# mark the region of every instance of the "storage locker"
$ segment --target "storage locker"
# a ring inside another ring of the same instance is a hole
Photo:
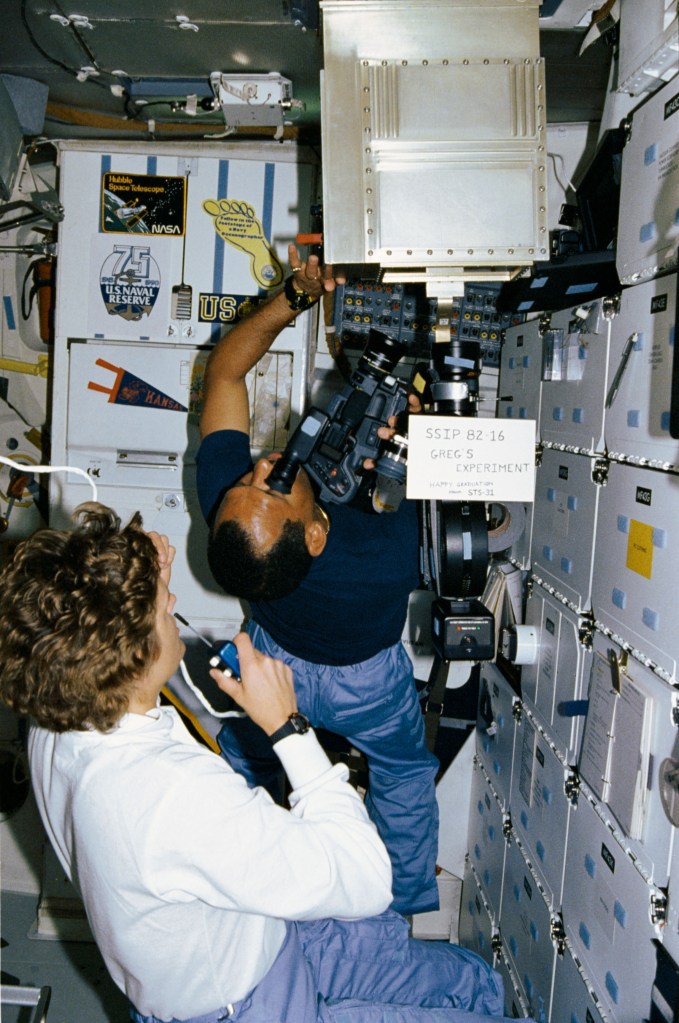
[[[606,1015],[573,956],[566,942],[564,950],[556,959],[553,996],[550,1023],[607,1023],[610,1017]]]
[[[543,365],[540,412],[538,435],[543,443],[562,448],[571,448],[585,452],[603,453],[603,421],[610,335],[610,319],[603,313],[606,307],[603,300],[599,300],[552,314],[543,334]]]
[[[666,812],[667,794],[666,776],[679,746],[678,690],[625,652],[609,638],[597,632],[594,637],[593,660],[588,691],[589,707],[585,727],[579,767],[580,774],[598,800],[606,805],[601,811],[609,820],[621,845],[629,851],[641,873],[658,886],[666,887],[672,849],[677,829]]]
[[[542,337],[539,319],[534,319],[509,328],[505,332],[500,355],[500,373],[498,394],[497,417],[502,418],[532,420],[539,424],[540,414],[542,367]]]
[[[493,785],[502,807],[506,809],[509,803],[514,752],[515,714],[520,700],[513,688],[496,664],[492,662],[482,662],[480,666],[479,700],[476,753]]]
[[[516,843],[510,841],[507,852],[500,924],[503,946],[507,951],[514,971],[526,996],[530,1014],[537,1023],[547,1023],[550,1017],[556,955],[556,948],[552,936],[553,915],[544,899],[537,880],[531,871]]]
[[[619,846],[610,830],[601,819],[585,793],[581,793],[570,821],[562,911],[565,930],[574,951],[607,1013],[618,1023],[637,1023],[647,1015],[655,971],[655,955],[654,940],[659,940],[662,933],[661,924],[664,913],[664,898],[661,890],[647,883],[636,868],[630,856]]]
[[[597,469],[597,458],[551,449],[545,449],[542,454],[536,476],[534,521],[531,547],[531,570],[543,585],[550,586],[577,611],[588,611],[591,607],[594,541],[601,487],[592,479]]]
[[[495,965],[496,958],[493,946],[493,940],[497,930],[483,892],[479,885],[468,857],[467,856],[462,888],[458,934],[458,944],[475,952],[491,965]]]
[[[606,484],[601,490],[596,535],[596,568],[592,590],[595,621],[602,631],[609,632],[619,644],[635,650],[641,660],[654,664],[670,678],[675,674],[679,652],[679,607],[676,600],[677,528],[677,501],[679,497],[679,476],[663,472],[610,461]]]
[[[536,662],[521,666],[521,689],[523,698],[564,761],[571,764],[576,763],[586,707],[586,699],[591,659],[591,642],[592,624],[589,618],[578,615],[538,584],[534,582],[526,604],[525,624],[536,628],[538,650]]]
[[[468,837],[469,860],[481,888],[486,898],[492,918],[499,919],[502,891],[506,844],[505,833],[506,819],[496,795],[481,764],[475,755],[473,762]]]
[[[529,706],[526,702],[524,708],[525,721],[521,748],[516,750],[516,768],[514,772],[510,804],[513,833],[523,850],[524,857],[529,860],[544,889],[546,902],[556,911],[561,903],[568,830],[572,807],[566,792],[566,786],[572,773],[558,757],[532,717]]]
[[[676,268],[679,225],[676,215],[677,197],[679,190],[679,167],[676,157],[679,134],[679,87],[676,79],[672,79],[633,110],[631,128],[622,156],[620,210],[616,249],[616,266],[622,284],[632,284]]]
[[[607,453],[610,458],[663,469],[679,469],[679,441],[670,436],[671,385],[675,338],[677,275],[669,274],[622,290],[619,311],[612,321],[604,430]]]

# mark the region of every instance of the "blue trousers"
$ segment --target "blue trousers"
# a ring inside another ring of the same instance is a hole
[[[226,1019],[234,1023],[488,1023],[488,1017],[503,1021],[503,984],[498,974],[473,951],[443,942],[422,942],[408,937],[407,923],[390,909],[378,916],[358,921],[324,920],[289,924],[284,943],[270,971],[246,998],[185,1023],[216,1023]],[[137,1023],[160,1023],[152,1017],[144,1017],[133,1011],[130,1017]]]
[[[413,676],[412,664],[401,642],[364,662],[339,667],[315,664],[289,655],[261,627],[251,622],[248,628],[254,647],[290,665],[293,670],[298,707],[316,726],[345,737],[367,757],[369,780],[366,808],[388,850],[392,865],[394,899],[392,908],[405,915],[438,909],[438,891],[435,872],[438,847],[438,810],[434,782],[439,763],[426,746],[424,724]],[[264,785],[280,803],[281,766],[265,734],[247,718],[226,719],[217,739],[221,750],[234,769],[243,774],[251,785]]]

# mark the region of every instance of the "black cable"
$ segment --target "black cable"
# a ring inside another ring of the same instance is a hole
[[[51,64],[59,68],[76,77],[81,74],[81,69],[72,67],[54,57],[45,50],[38,41],[28,22],[27,13],[27,8],[28,0],[22,0],[20,13],[22,22],[30,41],[37,51]],[[94,84],[109,91],[108,85],[88,76],[84,81]],[[88,47],[85,47],[77,32],[76,37],[88,54]],[[91,56],[92,62],[96,65],[95,59]],[[105,74],[111,75],[111,72],[105,70]],[[95,70],[102,71],[97,65]],[[112,77],[117,80],[117,75]]]
[[[21,294],[21,308],[22,316],[25,321],[29,319],[33,305],[33,301],[37,290],[35,283],[30,290],[28,296],[28,303],[26,297],[26,284],[29,277],[35,269],[40,260],[34,260],[28,267],[22,283]]]

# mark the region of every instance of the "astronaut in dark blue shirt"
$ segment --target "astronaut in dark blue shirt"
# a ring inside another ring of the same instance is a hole
[[[285,289],[238,324],[218,342],[208,361],[197,468],[197,485],[202,511],[210,527],[209,561],[216,579],[228,593],[249,601],[251,612],[248,630],[256,647],[292,666],[299,709],[316,726],[345,737],[366,756],[370,778],[366,804],[392,859],[394,908],[404,914],[428,911],[439,905],[435,872],[438,841],[438,811],[435,794],[436,758],[427,750],[422,716],[410,660],[401,641],[407,614],[409,595],[419,585],[419,550],[417,512],[414,502],[404,500],[395,512],[372,515],[351,504],[320,505],[302,467],[288,495],[272,490],[265,481],[273,466],[271,457],[252,462],[249,438],[250,412],[245,377],[284,328],[336,283],[329,268],[322,270],[315,255],[304,262],[293,244],[289,250],[293,274]],[[264,745],[255,752],[235,723],[227,719],[218,739],[223,754],[254,783],[261,783],[267,759]]]

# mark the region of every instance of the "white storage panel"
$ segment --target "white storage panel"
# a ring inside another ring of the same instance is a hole
[[[604,427],[606,448],[610,458],[660,468],[679,468],[679,441],[670,436],[670,411],[672,370],[674,357],[677,280],[676,274],[669,274],[622,290],[619,313],[612,319],[609,361],[607,404]]]
[[[617,1023],[637,1023],[648,1014],[655,967],[655,949],[652,941],[661,937],[661,928],[654,921],[655,908],[663,905],[662,892],[644,880],[627,854],[621,848],[582,791],[570,823],[563,900],[563,919],[566,933],[601,1002]]]
[[[526,995],[530,1013],[534,1020],[549,1020],[551,1008],[556,949],[552,939],[552,914],[542,895],[538,884],[515,842],[510,842],[507,849],[506,872],[501,911],[501,935],[515,972]]]
[[[589,632],[589,624],[535,582],[526,603],[525,622],[537,630],[539,649],[536,663],[521,667],[521,685],[522,697],[565,762],[576,763],[586,708],[587,685],[592,654],[583,638]]]
[[[593,659],[588,695],[589,705],[579,766],[580,774],[599,801],[607,805],[602,811],[615,829],[618,840],[634,859],[638,869],[658,886],[665,887],[668,881],[670,858],[679,820],[679,813],[674,824],[665,807],[674,803],[674,787],[667,779],[672,776],[679,739],[679,690],[666,682],[637,660],[626,655],[619,646],[600,633],[594,636]]]
[[[612,635],[616,642],[638,651],[640,658],[655,665],[670,676],[675,676],[679,654],[679,605],[676,598],[676,567],[679,556],[677,501],[679,497],[679,476],[611,461],[606,485],[601,488],[596,536],[596,566],[592,594],[594,614],[598,627]]]
[[[501,805],[505,810],[509,803],[511,785],[515,730],[515,711],[520,701],[514,690],[497,665],[492,662],[482,662],[480,668],[479,699],[479,710],[477,720],[477,754],[497,793]]]
[[[474,757],[471,785],[470,814],[468,833],[469,859],[481,888],[485,896],[493,919],[498,919],[500,911],[506,844],[504,833],[505,827],[505,818],[501,806],[480,762]]]
[[[553,449],[544,449],[536,474],[535,507],[531,551],[531,569],[542,584],[552,588],[578,611],[588,611],[591,605],[594,541],[600,495],[600,487],[593,480],[596,458]]]
[[[558,909],[561,903],[568,830],[572,807],[566,793],[566,783],[571,773],[561,761],[534,722],[526,705],[524,705],[525,718],[522,747],[516,751],[517,766],[514,773],[510,805],[513,831],[517,840],[523,848],[525,858],[529,860],[543,887],[546,899],[552,909]]]
[[[604,316],[602,299],[573,309],[563,310],[553,314],[548,327],[543,336],[543,376],[538,434],[543,443],[559,447],[569,447],[588,452],[603,453],[603,421],[610,334],[610,321]]]
[[[616,248],[616,264],[622,284],[632,284],[676,268],[679,225],[676,214],[679,185],[679,164],[676,159],[679,136],[679,86],[674,78],[634,110],[631,121],[631,132],[622,154],[620,211]]]

